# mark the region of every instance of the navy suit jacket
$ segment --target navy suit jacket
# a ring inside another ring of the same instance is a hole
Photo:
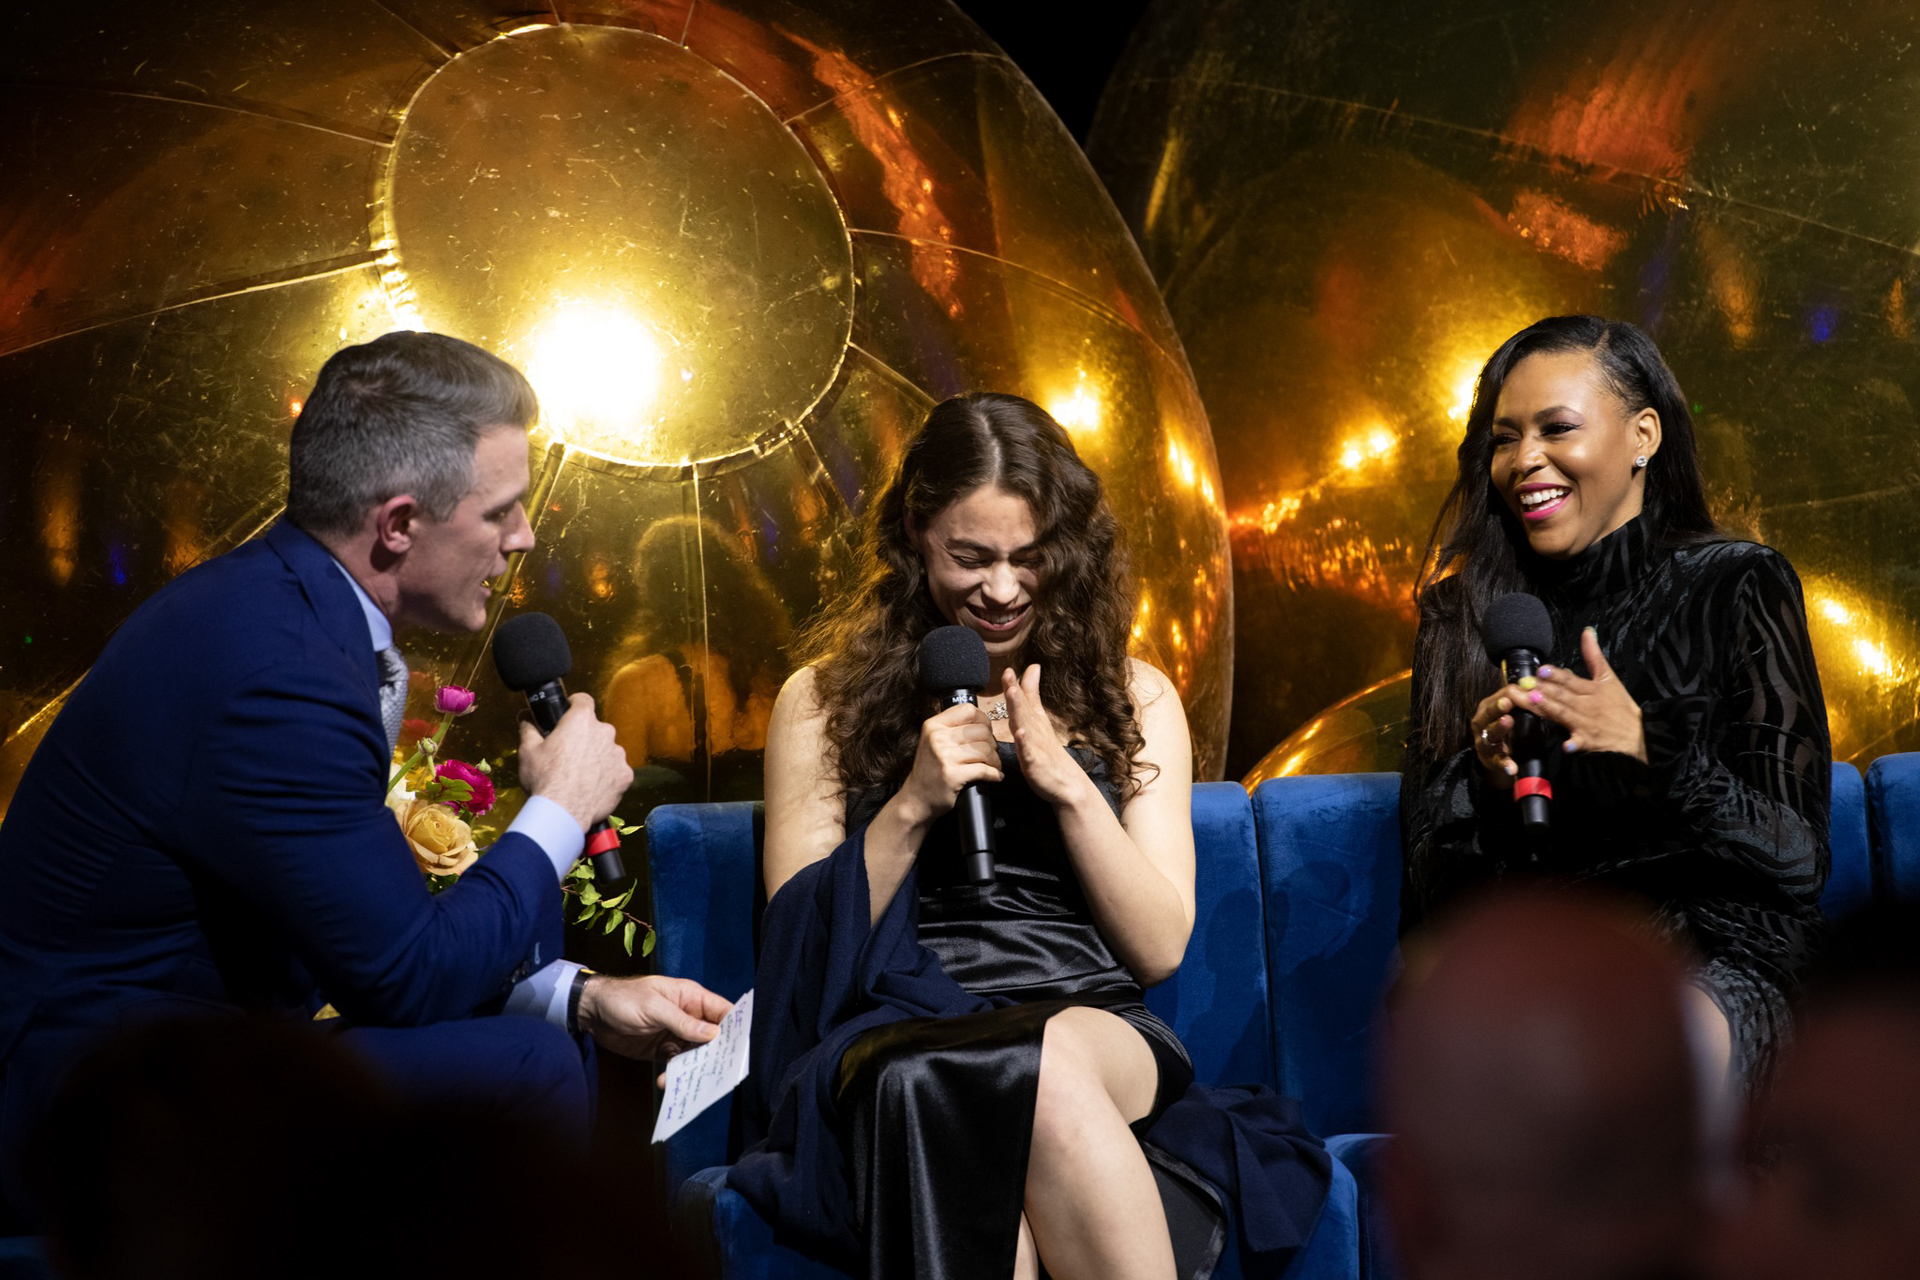
[[[335,562],[313,538],[283,521],[262,537],[181,576],[140,607],[118,631],[51,727],[25,771],[0,834],[0,1142],[11,1148],[73,1050],[116,1024],[194,1007],[236,1007],[306,1015],[324,998],[355,1024],[410,1027],[480,1012],[535,965],[558,958],[562,907],[553,864],[532,839],[508,833],[448,891],[431,896],[383,799],[390,759],[379,712],[377,664],[361,605]]]

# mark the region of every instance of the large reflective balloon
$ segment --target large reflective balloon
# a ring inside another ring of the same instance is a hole
[[[1501,339],[1539,316],[1582,310],[1633,320],[1654,334],[1694,403],[1711,499],[1729,529],[1783,550],[1802,574],[1838,757],[1856,760],[1920,745],[1920,420],[1920,269],[1920,81],[1910,55],[1920,36],[1920,7],[1859,2],[1809,6],[1777,0],[1549,0],[1517,7],[1479,0],[1189,0],[1154,5],[1109,87],[1089,146],[1163,287],[1212,419],[1233,531],[1239,640],[1229,770],[1238,774],[1330,702],[1406,668],[1416,622],[1410,591],[1443,493],[1477,370]],[[1270,766],[1315,767],[1312,744],[1296,738]],[[1384,726],[1404,718],[1378,690],[1364,703]]]
[[[1186,694],[1203,777],[1221,773],[1232,654],[1225,521],[1208,427],[1152,278],[1090,167],[1030,84],[972,24],[941,0],[566,0],[534,9],[479,0],[198,0],[191,4],[14,5],[0,65],[0,458],[0,601],[0,807],[51,715],[126,613],[174,575],[262,530],[282,508],[286,437],[298,400],[331,350],[397,327],[431,327],[486,344],[530,371],[544,402],[531,507],[541,543],[501,586],[500,604],[558,615],[575,647],[573,684],[618,705],[646,801],[756,794],[766,705],[784,672],[780,643],[845,574],[850,534],[873,481],[935,400],[971,387],[1021,392],[1054,410],[1109,486],[1145,585],[1137,631]],[[484,664],[484,637],[402,637],[417,671],[479,685],[483,709],[454,730],[453,755],[497,753],[513,742],[513,707]]]

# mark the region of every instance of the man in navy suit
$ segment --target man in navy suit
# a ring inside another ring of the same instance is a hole
[[[710,1038],[728,1003],[685,979],[592,977],[560,958],[560,879],[582,852],[585,829],[611,812],[633,777],[612,732],[580,694],[550,737],[522,727],[519,777],[531,797],[506,834],[449,890],[430,896],[384,799],[407,673],[391,637],[396,626],[473,632],[485,625],[491,580],[534,541],[524,508],[534,392],[517,370],[476,347],[438,334],[397,333],[339,352],[324,366],[291,437],[288,515],[261,538],[179,577],[130,616],[68,701],[27,768],[0,833],[0,1192],[21,1206],[21,1140],[78,1054],[119,1026],[165,1017],[243,1009],[306,1018],[324,1001],[342,1014],[337,1031],[404,1092],[460,1097],[585,1131],[590,1083],[576,1032],[632,1057],[657,1057]]]

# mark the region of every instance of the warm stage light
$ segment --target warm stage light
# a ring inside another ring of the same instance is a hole
[[[647,325],[617,308],[580,305],[561,309],[534,333],[527,372],[540,398],[543,422],[553,434],[571,446],[604,456],[649,456],[658,425],[663,355],[659,341]]]

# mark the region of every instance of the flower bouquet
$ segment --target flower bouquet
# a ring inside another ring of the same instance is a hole
[[[489,762],[483,759],[476,764],[438,757],[454,719],[470,713],[478,702],[473,691],[457,685],[442,685],[434,693],[438,722],[407,721],[386,797],[431,892],[438,893],[455,884],[499,833],[490,828],[469,823],[492,811],[496,798]],[[654,928],[627,910],[638,882],[616,895],[602,896],[589,860],[582,857],[565,876],[560,887],[581,908],[573,922],[610,934],[621,928],[624,948],[632,956],[638,938],[641,956],[651,954],[657,940]],[[615,816],[609,822],[624,834],[627,825]]]

